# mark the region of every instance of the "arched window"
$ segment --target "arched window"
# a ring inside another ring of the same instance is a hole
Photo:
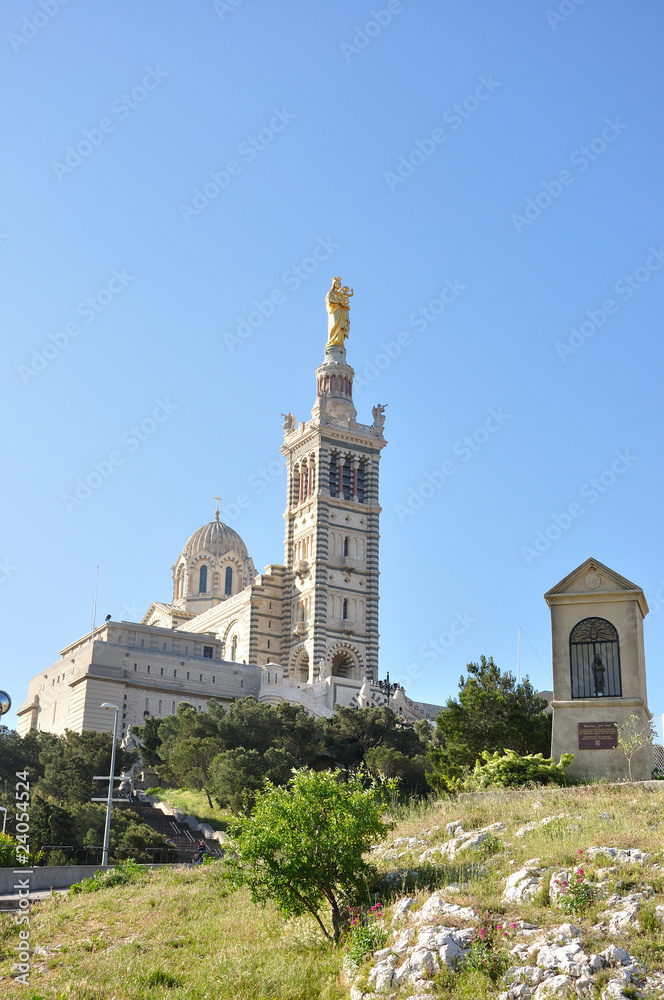
[[[333,453],[330,457],[329,472],[329,491],[331,496],[333,497],[338,495],[339,478],[337,463],[337,454]]]
[[[200,569],[199,578],[199,593],[203,594],[207,592],[207,566],[203,565]]]
[[[234,635],[232,639],[231,646],[231,655],[230,657],[232,662],[236,661],[237,650],[238,640],[237,635]]]
[[[343,553],[344,557],[350,556],[349,555],[349,537],[345,535],[344,539],[343,548]]]
[[[365,474],[366,470],[364,461],[360,461],[357,472],[357,494],[359,503],[364,503],[366,494],[365,487]]]
[[[587,618],[577,623],[570,633],[571,698],[612,697],[620,697],[622,693],[618,634],[616,628],[607,620],[600,618]]]
[[[341,484],[341,493],[344,499],[350,500],[352,496],[352,469],[350,460],[346,458],[343,464],[342,471],[340,478]]]
[[[343,599],[342,606],[342,619],[347,619],[348,615],[348,601],[347,599]]]
[[[225,584],[224,591],[226,595],[232,595],[232,567],[228,566],[225,571]]]

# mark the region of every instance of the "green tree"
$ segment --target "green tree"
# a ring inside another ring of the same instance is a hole
[[[160,763],[159,749],[162,743],[162,738],[160,734],[161,725],[166,719],[154,716],[150,716],[142,727],[136,727],[136,734],[142,746],[142,757],[144,764],[150,767],[154,767]]]
[[[399,794],[406,796],[421,796],[430,791],[427,774],[432,768],[429,758],[424,754],[410,756],[390,747],[376,747],[367,751],[365,755],[365,763],[370,773],[376,777],[380,776],[397,779]]]
[[[57,738],[42,749],[40,759],[44,774],[38,786],[43,797],[51,797],[61,804],[87,803],[103,786],[98,782],[93,781],[93,775],[109,775],[112,740],[112,734],[87,731],[80,733],[67,730],[64,736]],[[118,745],[116,753],[116,774],[122,773],[136,758],[135,752],[124,751]]]
[[[227,878],[233,887],[248,886],[253,901],[263,905],[273,899],[283,916],[297,916],[307,912],[314,916],[326,937],[338,941],[341,928],[341,907],[345,901],[354,901],[366,895],[366,878],[373,869],[363,856],[374,843],[384,838],[392,825],[384,820],[380,793],[393,791],[394,783],[364,785],[361,776],[354,776],[346,783],[341,781],[341,772],[317,772],[302,770],[295,773],[286,787],[269,786],[258,795],[253,813],[238,820],[224,862]],[[332,936],[319,913],[326,903],[331,909]]]
[[[9,805],[7,798],[13,803],[17,771],[28,770],[31,786],[43,776],[44,766],[40,758],[43,751],[57,742],[58,738],[52,734],[31,729],[23,738],[14,730],[10,730],[5,726],[0,726],[0,799],[3,805]]]
[[[238,747],[218,755],[212,763],[210,770],[210,780],[213,793],[221,805],[228,805],[235,814],[250,812],[253,807],[257,793],[268,780],[275,785],[282,785],[287,783],[296,764],[295,760],[288,752],[276,747],[270,747],[261,755],[257,750]]]
[[[324,745],[328,754],[336,764],[341,765],[349,772],[361,766],[368,751],[380,747],[393,749],[407,756],[414,756],[426,753],[426,743],[414,728],[406,726],[388,706],[355,710],[347,707],[337,706],[334,716],[326,722],[324,733]]]
[[[230,704],[227,711],[222,713],[219,706],[215,706],[217,732],[228,749],[243,747],[247,750],[253,749],[261,753],[265,752],[281,734],[283,726],[278,715],[273,706],[261,703],[252,698],[243,698]]]
[[[160,777],[177,785],[200,788],[204,786],[200,782],[201,777],[200,764],[196,765],[194,747],[202,743],[209,749],[212,745],[204,741],[213,740],[215,749],[204,768],[205,772],[211,761],[225,746],[224,741],[220,738],[215,720],[207,712],[198,712],[191,704],[184,702],[178,706],[177,714],[163,718],[158,734],[160,742],[155,751],[162,763],[156,767]],[[192,772],[191,784],[187,781],[186,774],[188,766]],[[207,759],[203,749],[199,747],[201,759]],[[182,746],[188,746],[187,750],[182,750]]]
[[[213,761],[219,754],[223,746],[222,742],[219,738],[211,737],[188,737],[175,743],[169,757],[169,769],[178,784],[185,787],[205,790],[209,806],[213,809],[213,803],[209,793],[212,787],[210,768]]]
[[[39,850],[46,846],[54,847],[59,846],[71,847],[75,850],[82,845],[82,835],[86,829],[81,827],[71,809],[43,796],[40,789],[32,797],[30,807],[30,845],[32,850]],[[69,863],[74,863],[75,858],[68,857]]]
[[[460,678],[458,699],[448,699],[446,707],[438,714],[436,721],[435,748],[429,752],[434,768],[429,780],[440,791],[450,790],[469,768],[473,766],[483,750],[493,752],[511,749],[522,755],[536,753],[548,756],[550,751],[551,720],[546,711],[546,701],[538,696],[527,678],[518,685],[512,673],[502,673],[492,658],[482,656],[480,663],[467,664],[467,676]]]

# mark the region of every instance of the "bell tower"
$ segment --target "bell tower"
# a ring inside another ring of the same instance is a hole
[[[379,458],[384,445],[384,405],[373,406],[373,424],[359,424],[352,396],[354,371],[346,361],[345,341],[348,336],[351,291],[336,277],[326,300],[328,315],[328,338],[322,363],[316,370],[316,397],[309,421],[297,423],[293,414],[285,414],[283,451],[287,464],[287,500],[285,514],[285,563],[282,661],[289,684],[306,684],[334,676],[373,681],[378,680],[379,524]]]

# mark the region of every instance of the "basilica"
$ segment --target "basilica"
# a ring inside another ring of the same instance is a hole
[[[203,710],[212,698],[226,703],[247,695],[271,704],[283,701],[300,704],[313,716],[332,716],[335,706],[364,707],[388,704],[405,720],[434,719],[438,706],[411,701],[402,687],[379,685],[379,462],[384,445],[385,406],[374,405],[371,424],[358,423],[353,398],[354,371],[346,359],[351,290],[335,277],[326,299],[329,331],[322,364],[315,371],[316,393],[310,420],[298,421],[292,413],[284,414],[282,454],[287,468],[284,565],[269,565],[259,575],[240,535],[220,520],[218,505],[213,520],[190,535],[172,569],[172,601],[152,603],[141,622],[108,621],[63,649],[55,664],[30,679],[27,699],[18,711],[20,735],[34,728],[62,735],[66,729],[106,731],[113,727],[113,715],[100,707],[104,701],[120,706],[121,735],[151,716],[162,717],[175,713],[183,701]]]

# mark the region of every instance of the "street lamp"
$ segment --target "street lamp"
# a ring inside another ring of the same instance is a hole
[[[398,682],[390,683],[389,672],[387,672],[386,679],[378,681],[378,685],[388,698],[392,696],[396,691],[399,686]]]
[[[104,702],[101,706],[102,709],[111,710],[115,712],[111,758],[108,795],[102,858],[102,866],[107,865],[108,863],[110,832],[111,815],[114,775],[116,747],[119,707],[111,703]]]

